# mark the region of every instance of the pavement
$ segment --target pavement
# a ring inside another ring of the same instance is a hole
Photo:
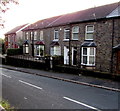
[[[6,69],[18,71],[23,72],[30,74],[32,74],[45,77],[56,79],[68,82],[70,82],[78,84],[85,85],[93,87],[102,88],[108,90],[110,90],[120,92],[120,82],[111,80],[109,79],[104,79],[98,78],[87,76],[86,76],[79,74],[78,75],[74,74],[70,74],[64,73],[54,72],[50,70],[50,71],[41,70],[35,69],[25,68],[17,67],[6,65],[0,65],[1,68],[6,68]]]

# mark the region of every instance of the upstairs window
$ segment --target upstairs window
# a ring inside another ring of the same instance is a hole
[[[34,34],[34,40],[37,40],[37,31],[35,31]]]
[[[58,30],[54,30],[54,40],[58,40],[59,38],[59,31]]]
[[[42,42],[43,38],[43,31],[40,31],[40,39]]]
[[[69,29],[65,29],[64,32],[64,40],[69,40],[70,36],[70,30]]]
[[[94,30],[94,26],[93,25],[89,25],[87,26],[86,27],[85,40],[93,40]]]
[[[72,39],[74,40],[78,40],[79,32],[79,28],[80,27],[76,26],[72,28]]]
[[[33,40],[33,32],[31,32],[30,35],[30,40]]]
[[[26,32],[26,40],[30,39],[29,38],[28,32]]]

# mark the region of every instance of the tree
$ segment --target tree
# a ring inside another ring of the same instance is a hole
[[[2,14],[6,12],[9,8],[8,5],[12,3],[15,4],[19,4],[18,0],[0,0],[0,29],[3,28],[4,28],[4,23],[5,21],[3,19]]]

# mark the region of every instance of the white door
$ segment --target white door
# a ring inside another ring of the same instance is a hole
[[[64,64],[69,64],[69,48],[65,46],[64,47]]]

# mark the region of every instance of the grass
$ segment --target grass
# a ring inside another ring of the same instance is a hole
[[[7,102],[9,101],[1,101],[0,104],[6,111],[16,111],[14,107],[10,107],[12,106]]]

